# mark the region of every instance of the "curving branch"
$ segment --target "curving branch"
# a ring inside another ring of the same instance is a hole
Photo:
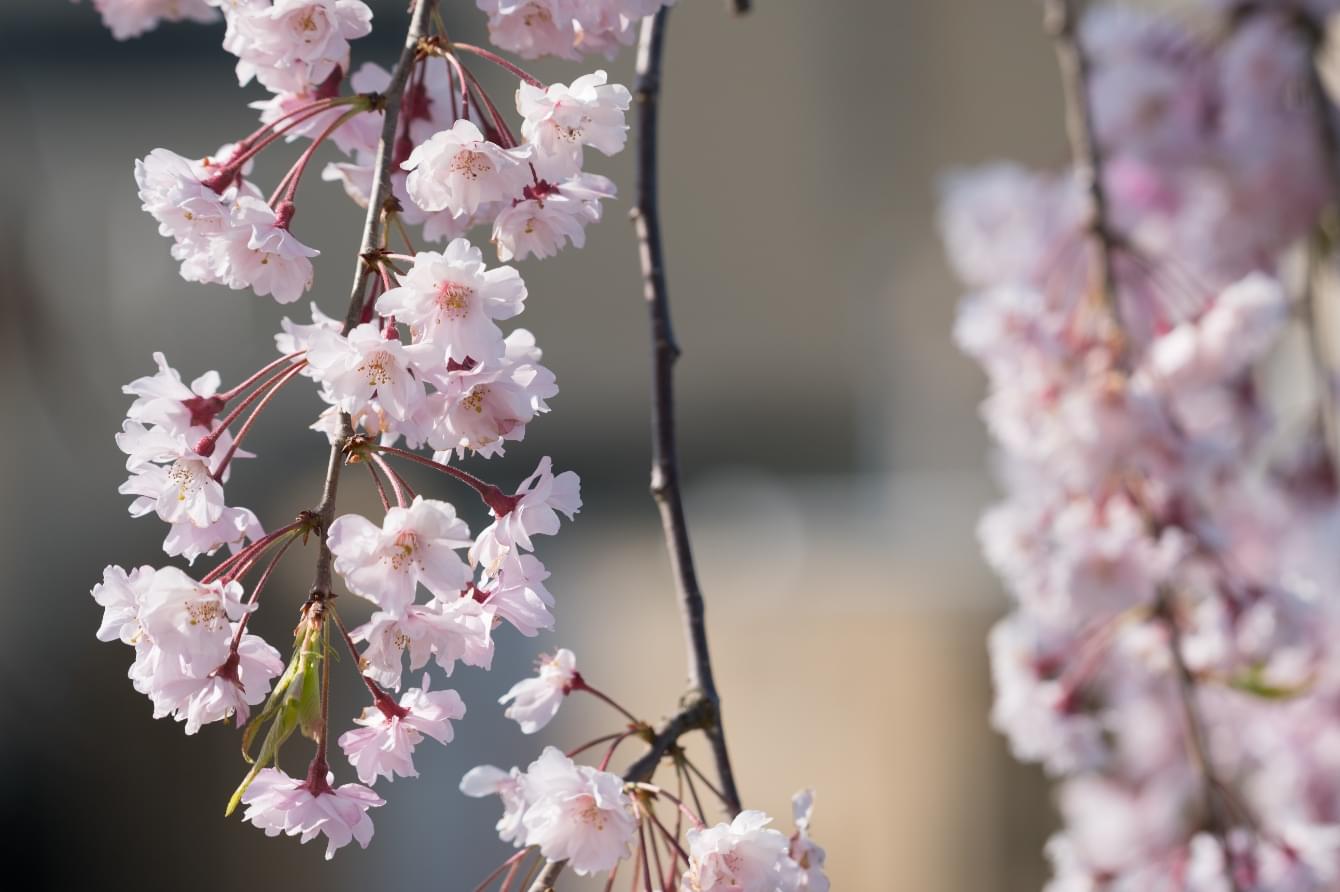
[[[680,488],[674,405],[673,367],[680,354],[671,323],[660,229],[657,153],[657,129],[665,28],[669,10],[665,7],[642,22],[637,59],[637,204],[632,213],[643,271],[644,295],[650,315],[653,350],[653,391],[651,492],[659,510],[676,583],[686,639],[688,688],[677,711],[648,741],[648,750],[623,773],[624,780],[631,783],[649,781],[663,758],[676,750],[680,737],[694,730],[704,731],[711,745],[724,804],[732,815],[742,810],[721,720],[720,699],[715,682],[706,632],[704,602],[694,563]],[[567,862],[550,860],[529,888],[529,892],[552,892]]]
[[[418,55],[421,40],[427,31],[429,18],[438,0],[413,0],[405,42],[380,103],[383,113],[383,122],[374,168],[375,181],[370,195],[350,298],[341,333],[346,334],[358,323],[372,267],[368,256],[379,247],[390,201],[394,201],[391,188],[392,162],[404,88]],[[330,595],[333,587],[332,555],[327,545],[326,532],[333,520],[337,490],[345,445],[353,433],[351,416],[342,412],[340,434],[332,445],[320,502],[312,511],[318,525],[318,555],[311,595],[317,599]]]

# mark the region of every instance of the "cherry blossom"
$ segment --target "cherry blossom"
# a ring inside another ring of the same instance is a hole
[[[555,83],[543,89],[523,81],[519,86],[516,99],[517,109],[524,119],[521,132],[523,138],[536,147],[535,162],[541,176],[549,178],[571,177],[582,170],[583,146],[589,145],[608,156],[623,151],[627,136],[624,115],[631,103],[631,93],[619,84],[607,84],[607,72],[599,70],[574,80],[570,85]]]
[[[400,286],[386,291],[377,301],[377,311],[408,324],[416,341],[427,341],[443,350],[447,360],[485,362],[503,354],[503,336],[494,321],[512,318],[522,311],[526,295],[525,285],[517,271],[508,265],[487,270],[480,251],[464,239],[453,239],[442,252],[425,251],[417,254],[409,271],[399,277]]]
[[[499,619],[507,621],[526,637],[533,637],[543,630],[552,628],[555,621],[551,610],[555,603],[554,597],[542,584],[551,574],[533,554],[511,554],[504,558],[494,575],[485,577],[477,587],[477,597],[482,597],[481,603]]]
[[[796,888],[808,892],[828,892],[830,884],[824,872],[826,851],[812,840],[809,833],[815,795],[812,790],[805,790],[793,795],[792,804],[796,831],[791,838],[788,856],[801,869],[801,876]]]
[[[259,296],[272,295],[279,303],[290,303],[299,299],[312,284],[313,269],[310,259],[320,252],[303,244],[288,231],[287,222],[259,198],[243,196],[234,203],[228,227],[211,241],[211,258],[222,281],[235,290],[250,288]]]
[[[578,676],[573,652],[565,648],[560,648],[551,656],[542,654],[537,660],[538,676],[517,682],[498,702],[502,704],[510,704],[504,714],[518,723],[522,732],[526,734],[536,733],[547,725],[555,716]]]
[[[730,824],[722,823],[709,828],[692,828],[687,833],[689,864],[681,879],[680,892],[792,892],[802,886],[799,866],[788,856],[789,842],[783,834],[766,826],[773,820],[761,811],[744,810]]]
[[[333,789],[328,778],[314,791],[310,782],[292,778],[276,768],[265,768],[259,772],[241,798],[247,807],[243,817],[272,837],[278,835],[299,836],[304,844],[321,833],[327,837],[326,859],[330,860],[338,849],[355,840],[365,849],[373,836],[373,823],[366,810],[386,803],[369,788],[352,782]]]
[[[416,496],[409,506],[389,508],[380,527],[358,515],[342,515],[331,526],[328,539],[336,570],[341,574],[352,591],[369,600],[381,610],[394,616],[401,616],[414,599],[416,587],[421,584],[441,600],[455,600],[470,579],[469,569],[456,551],[471,544],[468,527],[459,519],[451,503]]]
[[[525,163],[529,154],[529,146],[507,150],[486,139],[478,127],[469,120],[459,119],[450,128],[437,133],[416,147],[400,166],[409,173],[406,185],[409,196],[418,207],[425,211],[450,210],[454,213],[474,213],[482,203],[506,199],[518,193],[529,171]]]
[[[213,4],[207,0],[92,0],[92,4],[102,17],[103,22],[117,40],[125,40],[137,37],[154,28],[162,21],[174,22],[188,20],[199,22],[213,22],[217,17],[217,11],[211,8]]]
[[[380,776],[393,781],[394,776],[417,777],[412,758],[415,747],[426,735],[445,745],[453,739],[453,732],[450,722],[465,715],[465,704],[454,690],[429,692],[430,676],[424,674],[421,688],[408,688],[397,705],[389,701],[366,708],[355,722],[363,727],[342,734],[338,742],[364,784],[372,784]]]
[[[571,519],[581,509],[580,481],[574,472],[568,471],[553,476],[551,458],[543,457],[534,473],[520,484],[514,495],[515,504],[507,514],[497,518],[478,535],[470,551],[470,559],[491,568],[496,566],[504,555],[517,548],[527,551],[533,551],[532,535],[555,535],[559,528],[559,512]]]
[[[371,32],[372,11],[362,0],[276,0],[270,5],[250,4],[239,6],[230,18],[231,37],[224,46],[240,58],[237,67],[239,83],[245,85],[254,78],[274,93],[297,92],[322,83],[336,67],[348,70],[349,42]]]
[[[508,773],[492,765],[481,765],[470,770],[462,779],[459,786],[462,793],[470,797],[479,798],[492,795],[499,795],[505,811],[495,826],[502,841],[521,845],[525,835],[522,819],[527,805],[520,770],[514,767]]]
[[[419,670],[433,657],[446,674],[451,674],[457,662],[486,669],[491,665],[493,650],[492,632],[493,614],[471,598],[463,597],[448,601],[435,600],[425,605],[411,605],[399,616],[382,611],[373,614],[369,621],[351,632],[354,640],[368,645],[361,655],[367,664],[366,674],[382,685],[395,689],[400,687],[404,656],[408,652],[410,670]]]
[[[540,757],[527,768],[522,783],[528,805],[522,818],[526,845],[537,845],[544,856],[552,860],[567,860],[571,869],[580,876],[606,871],[627,855],[638,826],[631,799],[623,789],[623,781],[617,775],[576,764],[555,747],[546,747]]]
[[[412,371],[416,358],[424,353],[422,349],[404,345],[397,338],[388,338],[379,325],[370,322],[355,327],[345,336],[318,326],[306,332],[308,364],[312,374],[321,384],[323,398],[341,411],[357,414],[367,412],[375,396],[377,406],[394,419],[408,418],[424,396],[423,385]]]

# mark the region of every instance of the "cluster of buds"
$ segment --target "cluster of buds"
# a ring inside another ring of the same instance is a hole
[[[230,551],[198,577],[174,566],[108,567],[92,595],[105,614],[97,637],[134,647],[131,680],[153,702],[154,716],[183,720],[188,734],[231,717],[241,728],[249,768],[228,805],[269,835],[325,837],[327,859],[348,842],[370,843],[379,781],[417,776],[413,754],[426,737],[446,745],[467,708],[455,690],[434,688],[429,663],[448,676],[459,664],[488,670],[502,625],[531,637],[555,625],[547,570],[535,553],[537,537],[555,535],[582,507],[576,474],[555,472],[548,456],[516,487],[503,488],[458,465],[503,454],[559,391],[530,331],[498,327],[523,312],[529,290],[514,267],[489,265],[468,235],[488,226],[499,261],[550,256],[569,244],[579,247],[614,185],[583,169],[586,147],[611,156],[625,146],[631,93],[598,70],[566,84],[545,84],[491,50],[451,41],[431,0],[414,3],[410,36],[396,68],[350,67],[351,41],[370,33],[373,12],[360,0],[203,0],[165,3],[101,0],[95,4],[118,38],[140,33],[163,19],[225,19],[224,49],[236,56],[238,80],[268,88],[257,130],[198,160],[159,147],[135,164],[140,200],[171,243],[183,277],[292,303],[313,287],[312,250],[293,234],[301,181],[320,146],[330,144],[346,156],[324,170],[367,210],[367,235],[352,303],[341,320],[312,305],[310,324],[284,320],[274,339],[279,356],[227,389],[212,370],[187,384],[160,352],[157,372],[123,388],[133,399],[117,443],[127,456],[129,511],[168,523],[164,551],[189,562]],[[597,770],[550,748],[524,773],[477,768],[462,784],[467,793],[498,792],[508,802],[502,838],[583,873],[612,870],[635,850],[642,870],[686,890],[825,890],[823,851],[808,839],[810,798],[797,800],[797,833],[788,840],[755,811],[710,830],[695,787],[693,809],[681,798],[696,769],[672,740],[656,756],[674,754],[681,796],[649,783],[655,770],[633,781],[605,771],[616,746],[629,737],[656,742],[654,729],[581,680],[570,652],[562,651],[503,699],[526,733],[543,728],[570,691],[589,691],[628,718]],[[310,426],[328,438],[332,452],[322,503],[267,533],[252,510],[227,505],[223,488],[248,436],[280,390],[306,377],[326,407]],[[486,3],[492,32],[504,47],[569,56],[626,43],[637,17],[660,9],[660,2]],[[289,659],[247,628],[273,575],[294,544],[318,541],[316,580],[302,608]],[[450,501],[416,493],[402,474],[408,463],[430,468],[479,499],[491,522],[473,534]],[[344,648],[371,702],[342,734],[331,727],[330,688],[334,651]],[[365,466],[383,509],[379,519],[335,511],[335,484],[342,467]],[[518,137],[468,65],[482,59],[517,76]],[[308,143],[267,197],[252,178],[252,159],[302,138]],[[315,751],[305,775],[293,777],[278,767],[279,752],[295,735],[313,740]],[[367,623],[348,629],[335,604],[334,577],[374,609]],[[333,739],[359,779],[337,786],[331,765]],[[654,812],[657,801],[676,803],[673,834]],[[411,226],[423,240],[446,242],[442,250],[419,250]],[[406,661],[419,685],[401,690]],[[509,889],[522,858],[505,863]]]
[[[955,335],[990,379],[983,415],[996,441],[1007,499],[984,516],[979,532],[987,559],[1006,582],[1016,607],[989,636],[996,691],[993,719],[1018,755],[1062,779],[1059,801],[1065,827],[1047,846],[1056,873],[1050,892],[1266,892],[1334,889],[1340,878],[1340,775],[1337,771],[1340,609],[1335,546],[1340,516],[1334,448],[1335,378],[1315,313],[1322,262],[1331,263],[1337,156],[1335,109],[1313,64],[1334,2],[1208,3],[1195,24],[1139,9],[1103,4],[1078,21],[1071,3],[1058,0],[1048,10],[1068,83],[1079,176],[1038,174],[1005,164],[955,176],[949,182],[941,218],[952,260],[974,292],[961,303]],[[1296,419],[1258,375],[1296,318],[1310,333],[1315,396]]]

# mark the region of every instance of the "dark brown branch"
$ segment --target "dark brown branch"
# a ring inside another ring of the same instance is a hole
[[[415,0],[404,45],[382,100],[383,124],[374,168],[375,180],[370,196],[349,302],[341,332],[346,335],[359,321],[372,268],[365,258],[379,248],[388,208],[388,201],[393,201],[390,182],[392,161],[404,87],[418,55],[420,40],[426,34],[428,18],[437,0]],[[327,546],[326,532],[334,518],[335,504],[345,444],[353,432],[352,419],[342,412],[340,434],[332,446],[320,503],[311,511],[319,520],[318,554],[312,590],[317,597],[331,594],[333,584],[331,552]]]
[[[660,229],[657,159],[658,137],[658,111],[665,28],[669,10],[664,8],[644,21],[638,47],[636,95],[638,140],[636,164],[638,201],[633,217],[639,243],[644,282],[644,296],[649,308],[653,346],[653,442],[651,492],[658,506],[677,585],[686,638],[689,700],[700,696],[715,713],[707,730],[725,803],[732,816],[741,809],[725,738],[707,638],[704,603],[694,564],[680,486],[675,418],[673,366],[680,353],[671,323]]]
[[[1092,290],[1107,311],[1112,322],[1120,331],[1123,326],[1114,272],[1115,238],[1110,226],[1109,204],[1102,179],[1103,153],[1095,135],[1088,93],[1089,63],[1078,35],[1076,0],[1044,0],[1044,27],[1053,40],[1060,70],[1065,106],[1065,124],[1070,145],[1075,175],[1088,195],[1090,216],[1088,221]]]

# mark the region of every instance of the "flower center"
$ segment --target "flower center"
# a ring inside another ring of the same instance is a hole
[[[449,172],[475,181],[485,174],[493,172],[493,164],[484,153],[465,149],[456,153],[449,165]]]
[[[177,499],[181,503],[200,490],[203,484],[202,467],[200,461],[179,459],[169,467],[167,474],[169,481],[178,488]]]
[[[378,350],[368,355],[357,370],[367,377],[368,385],[373,388],[387,384],[392,380],[389,368],[394,361],[388,351]]]
[[[477,414],[482,414],[482,410],[484,402],[490,389],[483,385],[474,387],[462,400],[461,405],[465,408],[473,411]]]
[[[593,797],[587,795],[579,798],[575,817],[582,822],[591,826],[598,831],[603,830],[606,820],[606,816],[603,810],[598,807]]]
[[[184,602],[190,625],[194,626],[202,625],[214,630],[218,625],[218,621],[222,613],[218,601],[212,598]]]
[[[455,320],[463,319],[469,314],[470,306],[469,302],[474,293],[474,289],[468,286],[453,282],[443,282],[439,287],[435,300],[439,313],[440,319]]]
[[[396,535],[388,557],[391,568],[396,571],[402,571],[408,566],[417,562],[416,553],[419,549],[420,543],[417,534],[412,531],[402,531]]]

